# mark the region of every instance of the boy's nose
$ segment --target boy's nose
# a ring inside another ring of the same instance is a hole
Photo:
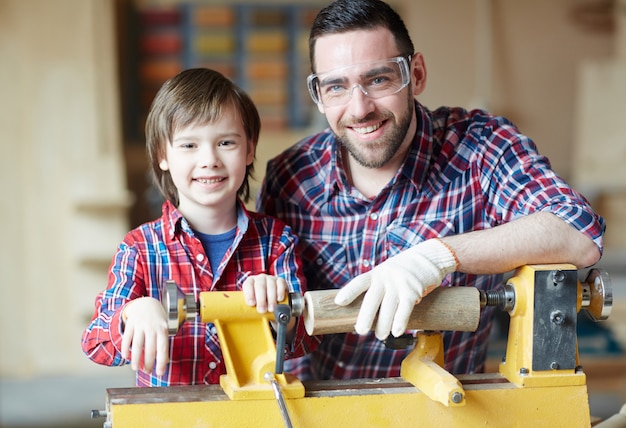
[[[218,167],[222,164],[215,148],[216,147],[206,147],[206,149],[202,150],[201,155],[201,162],[202,166],[213,168]]]

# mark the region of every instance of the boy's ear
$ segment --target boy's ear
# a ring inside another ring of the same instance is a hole
[[[162,159],[159,164],[160,169],[164,171],[167,171],[169,168],[168,164],[166,159]]]
[[[255,157],[256,143],[253,141],[249,139],[247,145],[246,165],[248,166],[252,164],[254,161]]]

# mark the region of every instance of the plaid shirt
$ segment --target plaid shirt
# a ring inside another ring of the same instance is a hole
[[[199,239],[195,237],[188,223],[170,202],[164,202],[162,218],[147,223],[128,233],[115,254],[109,273],[107,289],[96,297],[94,318],[83,334],[82,347],[89,358],[99,364],[117,366],[130,363],[121,357],[122,326],[121,315],[124,306],[131,300],[145,296],[150,296],[160,300],[162,288],[166,280],[174,280],[185,294],[193,293],[197,301],[199,292],[219,290],[224,291],[241,290],[241,285],[248,276],[262,273],[279,276],[286,280],[291,292],[303,292],[303,278],[300,259],[296,251],[297,239],[284,223],[266,216],[247,212],[240,203],[236,237],[214,274]],[[137,386],[161,386],[212,383],[219,383],[219,375],[226,373],[214,324],[188,320],[184,323],[176,336],[169,339],[170,361],[165,375],[161,377],[137,371]],[[287,351],[286,357],[302,355],[317,344],[317,339],[307,336],[301,319],[298,323],[295,341]]]
[[[494,227],[537,211],[551,212],[594,240],[601,250],[604,221],[594,213],[586,200],[566,184],[551,168],[548,160],[538,154],[535,144],[506,119],[489,115],[484,112],[442,107],[432,112],[416,102],[418,130],[407,158],[395,176],[374,199],[367,199],[349,185],[334,135],[329,129],[303,140],[268,163],[266,180],[257,202],[259,210],[284,220],[299,237],[308,289],[340,288],[352,278],[369,270],[386,259],[424,240]],[[350,334],[325,335],[319,348],[312,354],[287,363],[285,367],[303,379],[377,378],[399,376],[400,363],[411,349],[389,350],[372,334],[361,336]],[[482,310],[477,332],[444,332],[445,368],[452,373],[483,372],[494,307]],[[501,285],[502,275],[472,275],[455,272],[444,279],[442,286],[472,286],[482,290],[493,289]]]

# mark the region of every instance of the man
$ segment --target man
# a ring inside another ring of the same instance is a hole
[[[307,79],[311,95],[331,128],[305,139],[270,161],[258,204],[259,210],[283,219],[299,236],[309,289],[342,288],[335,302],[345,305],[366,291],[355,328],[357,334],[326,335],[317,351],[285,366],[303,379],[372,378],[398,376],[401,362],[410,349],[388,350],[381,340],[404,333],[411,307],[436,286],[473,286],[483,290],[497,288],[504,273],[522,265],[540,263],[570,263],[582,268],[593,264],[601,258],[604,223],[582,196],[568,186],[537,151],[535,144],[509,121],[483,111],[444,107],[431,111],[417,101],[425,86],[427,74],[423,56],[416,52],[402,19],[385,3],[378,0],[338,0],[321,11],[312,25],[309,42],[312,75]],[[483,372],[493,310],[485,308],[477,332],[444,332],[446,369],[453,373]]]

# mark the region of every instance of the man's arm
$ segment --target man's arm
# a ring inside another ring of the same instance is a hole
[[[555,215],[547,212],[538,212],[490,229],[475,231],[459,235],[445,237],[440,239],[453,250],[459,263],[456,271],[474,274],[494,274],[507,272],[517,267],[530,264],[569,263],[581,268],[592,265],[600,259],[601,253],[597,245],[588,237]]]
[[[586,267],[600,259],[600,250],[593,240],[551,213],[538,212],[493,228],[454,236],[432,239],[420,243],[388,259],[370,271],[356,277],[336,294],[335,303],[339,305],[349,304],[359,295],[365,293],[355,328],[358,334],[367,334],[378,312],[378,318],[375,328],[376,337],[383,341],[390,333],[397,337],[404,332],[413,306],[440,283],[447,274],[454,271],[475,274],[495,274],[507,272],[517,267],[528,264],[569,263],[579,267]]]

